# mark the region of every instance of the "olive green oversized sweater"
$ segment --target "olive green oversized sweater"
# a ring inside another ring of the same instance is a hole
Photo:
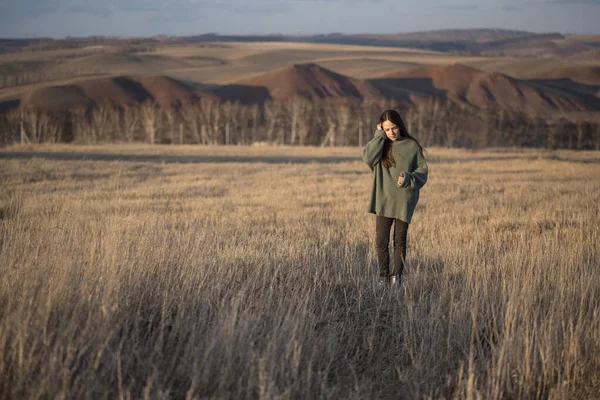
[[[373,184],[371,200],[368,211],[377,215],[401,220],[410,223],[419,198],[419,191],[427,181],[428,173],[428,167],[421,150],[416,141],[408,138],[400,138],[392,143],[392,149],[393,155],[396,165],[389,168],[384,167],[381,162],[384,143],[387,138],[384,130],[376,130],[374,138],[366,146],[363,151],[362,159],[370,168],[373,172]],[[397,186],[398,178],[403,171],[405,176],[403,183],[400,187]]]

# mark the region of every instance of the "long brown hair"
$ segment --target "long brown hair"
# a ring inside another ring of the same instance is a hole
[[[398,112],[392,109],[388,109],[381,114],[380,119],[381,124],[386,121],[390,121],[398,127],[400,132],[400,137],[412,139],[416,142],[420,149],[422,154],[423,154],[424,149],[416,139],[409,134],[402,118]],[[393,157],[392,148],[392,141],[386,137],[383,148],[382,163],[383,167],[389,168],[396,165]]]

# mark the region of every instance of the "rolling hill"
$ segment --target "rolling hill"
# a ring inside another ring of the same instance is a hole
[[[395,100],[402,104],[418,103],[433,97],[484,108],[495,106],[507,109],[546,114],[558,111],[565,112],[592,111],[600,110],[600,98],[596,95],[600,87],[574,82],[560,76],[577,74],[573,71],[556,70],[544,75],[544,79],[519,80],[497,72],[481,70],[461,64],[406,67],[380,78],[361,80],[334,72],[315,63],[304,63],[291,65],[225,85],[191,85],[167,76],[147,76],[137,77],[121,76],[83,80],[64,85],[44,86],[32,89],[20,97],[20,106],[47,109],[61,109],[98,106],[103,104],[121,107],[134,106],[150,100],[166,106],[197,102],[202,98],[219,99],[225,101],[238,101],[244,104],[260,104],[270,100],[284,100],[299,96],[310,100],[323,99],[342,99],[387,98]],[[580,70],[578,78],[587,82],[596,82],[597,69],[589,67]]]
[[[577,66],[559,67],[536,76],[536,79],[570,79],[574,81],[588,85],[600,85],[600,66],[591,66],[583,65],[581,66]]]
[[[122,77],[101,78],[84,81],[70,85],[41,87],[25,94],[21,100],[21,107],[34,107],[42,109],[63,109],[107,105],[119,107],[128,107],[138,105],[151,99],[162,105],[170,105],[196,102],[202,97],[215,98],[209,94],[199,91],[171,78],[160,76],[135,78],[120,76]]]
[[[516,79],[498,73],[481,71],[464,65],[456,64],[445,66],[430,66],[405,69],[371,81],[384,93],[388,96],[416,102],[429,97],[446,98],[456,102],[466,103],[479,108],[485,108],[493,105],[508,109],[518,110],[537,113],[546,113],[554,111],[575,111],[596,110],[600,109],[600,99],[587,96],[577,93],[561,91],[555,88]]]
[[[303,97],[309,99],[340,98],[361,98],[382,96],[381,92],[367,81],[352,78],[339,74],[313,63],[296,64],[263,74],[256,77],[239,81],[234,84],[221,86],[214,93],[221,98],[227,100],[239,100],[246,103],[253,102],[262,102],[270,99],[283,100],[295,97]],[[247,93],[242,93],[245,88]]]
[[[307,36],[297,35],[230,35],[206,34],[181,38],[180,40],[189,43],[216,42],[289,42],[324,43],[346,45],[360,45],[384,47],[398,47],[446,52],[476,54],[497,54],[510,52],[514,49],[522,55],[531,56],[536,56],[542,51],[545,55],[559,56],[591,50],[590,46],[578,44],[574,44],[572,40],[567,43],[566,36],[559,33],[539,33],[502,29],[448,29],[405,33],[373,34],[353,34],[333,33]],[[562,51],[554,52],[558,42],[562,44]],[[534,49],[530,49],[529,43],[534,43]]]

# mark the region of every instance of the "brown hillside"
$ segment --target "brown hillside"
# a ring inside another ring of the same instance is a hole
[[[113,78],[107,78],[95,79],[79,83],[78,85],[92,102],[97,105],[105,104],[122,107],[123,106],[132,106],[148,100],[150,97],[149,93],[138,83],[130,78],[126,77],[115,77]]]
[[[271,98],[281,100],[298,96],[310,99],[323,98],[359,98],[380,96],[381,94],[374,86],[367,82],[341,75],[313,63],[298,64],[267,73],[254,78],[239,82],[239,84],[254,87],[263,87],[268,90]]]
[[[600,85],[600,66],[573,66],[571,67],[563,67],[552,70],[535,77],[538,79],[552,79],[569,78],[577,82],[589,85]]]
[[[138,79],[138,81],[143,89],[148,92],[151,97],[160,104],[166,105],[179,103],[188,104],[198,101],[202,97],[215,97],[188,86],[181,82],[166,76],[153,76],[151,77],[145,77]]]
[[[589,109],[584,100],[576,95],[568,95],[553,90],[531,85],[525,82],[498,73],[482,71],[459,64],[447,66],[431,66],[399,71],[377,81],[379,85],[386,84],[396,88],[409,87],[411,94],[411,99],[427,96],[445,97],[458,102],[468,103],[474,106],[484,108],[494,105],[509,109],[513,109],[531,112],[549,112],[554,110],[573,111],[579,111]]]
[[[82,107],[86,108],[94,104],[85,94],[81,87],[74,85],[43,87],[28,93],[21,99],[21,107],[30,107],[44,110],[55,109],[69,109]]]
[[[583,43],[572,40],[563,40],[552,37],[546,37],[542,37],[518,40],[495,44],[481,51],[481,55],[499,55],[511,57],[551,58],[556,59],[579,58],[594,48],[593,44]]]
[[[105,105],[124,107],[134,106],[144,102],[153,100],[162,105],[170,105],[184,103],[191,103],[197,101],[202,97],[215,97],[197,90],[171,78],[161,76],[137,78],[117,77],[95,79],[79,82],[73,85],[44,87],[27,92],[21,99],[21,105],[25,107],[35,107],[43,109],[65,109]]]
[[[194,65],[184,60],[155,54],[133,54],[117,52],[118,53],[106,53],[72,58],[57,65],[57,68],[63,71],[69,70],[74,71],[78,70],[93,71],[97,71],[109,74],[135,74],[142,71],[148,74],[160,74],[172,69],[183,68],[188,68]]]

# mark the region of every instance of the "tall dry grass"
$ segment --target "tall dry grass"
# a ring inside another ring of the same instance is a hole
[[[495,153],[430,150],[430,177],[409,232],[408,268],[400,291],[375,291],[374,218],[365,212],[372,180],[368,168],[358,160],[359,149],[336,149],[332,158],[318,158],[308,163],[228,162],[224,163],[57,160],[37,158],[11,160],[9,150],[0,164],[2,205],[0,209],[0,393],[2,398],[446,398],[595,398],[600,388],[600,165],[595,158],[572,161],[562,152],[549,157],[531,152]],[[295,156],[300,150],[280,149],[277,154]],[[343,153],[357,161],[332,162]],[[260,154],[261,149],[247,149],[250,154]]]

